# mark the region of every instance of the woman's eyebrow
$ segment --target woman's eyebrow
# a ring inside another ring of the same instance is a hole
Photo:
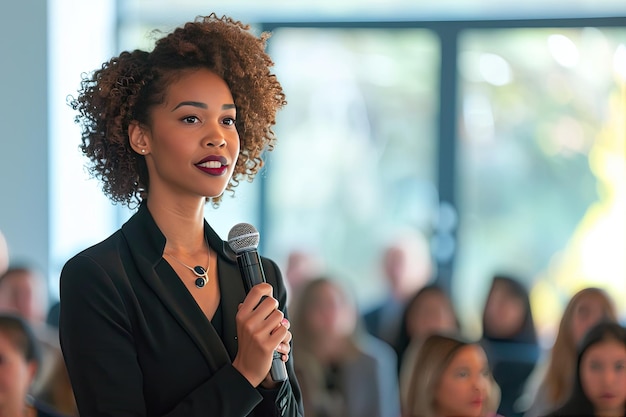
[[[206,109],[208,108],[207,104],[205,103],[193,101],[184,101],[182,102],[181,102],[172,109],[172,111],[174,111],[179,108],[183,106],[191,106]]]
[[[184,101],[182,102],[181,102],[172,109],[172,111],[174,111],[179,108],[183,106],[191,106],[206,109],[209,107],[206,103],[193,101]],[[226,104],[222,105],[222,110],[226,110],[236,108],[235,104]]]

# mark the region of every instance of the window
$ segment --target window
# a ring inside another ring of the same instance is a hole
[[[280,260],[294,249],[311,250],[323,256],[331,270],[340,278],[352,282],[359,298],[364,299],[380,293],[377,273],[380,248],[401,228],[430,229],[433,213],[438,204],[436,185],[436,131],[439,48],[436,36],[428,30],[283,28],[273,31],[269,51],[276,63],[276,72],[286,92],[288,104],[280,114],[276,129],[279,144],[269,156],[267,183],[267,233],[272,236],[265,251]]]
[[[464,31],[460,38],[461,115],[458,161],[460,229],[458,255],[453,286],[458,303],[468,313],[479,311],[476,301],[484,298],[493,272],[510,271],[525,279],[532,288],[533,310],[539,324],[554,324],[560,318],[561,308],[571,294],[583,286],[594,285],[608,289],[622,310],[626,309],[626,259],[626,212],[624,204],[626,200],[626,29],[584,28],[492,29]],[[540,329],[548,335],[555,329],[551,326]]]

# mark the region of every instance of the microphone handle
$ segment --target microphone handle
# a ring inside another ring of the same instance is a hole
[[[237,254],[237,260],[242,277],[246,294],[250,291],[253,286],[266,281],[260,258],[258,252],[254,250],[242,252]],[[281,382],[287,380],[288,376],[285,364],[282,360],[280,352],[274,351],[273,355],[272,364],[270,370],[270,376],[274,382]],[[263,301],[264,297],[259,303]]]

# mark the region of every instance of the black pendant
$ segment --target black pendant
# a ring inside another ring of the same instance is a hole
[[[199,277],[195,280],[195,284],[197,288],[201,288],[205,286],[205,285],[208,281],[208,278],[206,270],[201,266],[200,265],[196,265],[193,269],[194,273]]]

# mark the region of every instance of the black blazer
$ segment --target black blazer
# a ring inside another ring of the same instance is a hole
[[[162,257],[166,240],[154,221],[144,201],[136,213],[118,231],[102,242],[78,254],[65,264],[60,277],[60,340],[81,417],[123,416],[228,416],[303,416],[301,395],[290,358],[287,364],[289,379],[273,391],[254,387],[231,365],[237,350],[235,317],[238,305],[245,297],[245,291],[234,253],[205,221],[205,237],[217,254],[223,324],[223,340],[219,335],[174,271]],[[266,279],[274,288],[274,296],[279,302],[280,308],[286,315],[286,290],[277,264],[262,257]]]

